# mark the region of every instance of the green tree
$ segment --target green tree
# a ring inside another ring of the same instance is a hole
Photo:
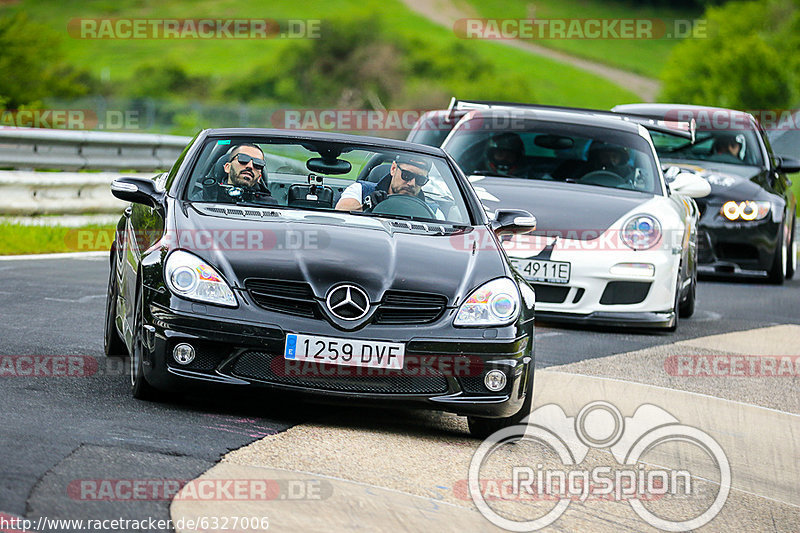
[[[691,103],[743,109],[760,109],[790,106],[799,95],[796,82],[800,62],[796,57],[800,40],[790,32],[798,25],[798,5],[790,0],[768,0],[762,1],[732,2],[720,7],[709,7],[705,16],[709,29],[707,37],[688,39],[676,46],[662,74],[663,86],[661,99],[680,103]]]
[[[18,13],[12,16],[0,17],[0,97],[8,108],[13,108],[34,103],[48,96],[70,97],[83,95],[89,91],[92,80],[88,73],[73,68],[64,61],[61,53],[58,35],[45,26],[29,21],[26,13]]]

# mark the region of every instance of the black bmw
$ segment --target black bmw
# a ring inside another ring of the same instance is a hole
[[[534,292],[510,265],[496,234],[532,231],[536,221],[525,211],[500,211],[491,224],[473,190],[454,162],[440,149],[398,141],[344,135],[252,129],[219,129],[200,132],[169,171],[153,179],[120,178],[111,185],[115,197],[132,202],[119,222],[112,250],[105,330],[106,354],[130,354],[132,392],[139,399],[192,386],[262,387],[329,400],[376,402],[448,411],[468,417],[472,434],[482,436],[526,417],[532,404]],[[378,184],[355,179],[376,169],[386,175]]]
[[[796,201],[785,173],[800,171],[800,162],[792,158],[775,156],[761,125],[748,113],[722,108],[669,104],[632,104],[616,106],[612,111],[670,121],[696,120],[697,129],[696,140],[692,142],[654,132],[653,141],[662,163],[697,173],[706,179],[711,187],[711,194],[696,201],[700,210],[698,241],[698,272],[705,275],[765,277],[777,285],[793,277],[797,263],[797,244],[795,232]]]

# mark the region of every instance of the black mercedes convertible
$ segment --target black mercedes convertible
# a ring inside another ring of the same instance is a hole
[[[131,203],[118,223],[111,254],[104,345],[108,355],[129,355],[133,396],[148,399],[194,387],[264,388],[318,400],[375,403],[448,411],[468,417],[471,432],[480,437],[521,420],[531,410],[534,345],[533,322],[534,292],[509,264],[498,235],[533,231],[536,221],[527,211],[500,210],[490,222],[472,188],[453,160],[438,148],[369,137],[256,129],[215,129],[198,133],[169,171],[154,178],[120,178],[112,183],[113,195]],[[380,172],[378,181],[361,179]]]

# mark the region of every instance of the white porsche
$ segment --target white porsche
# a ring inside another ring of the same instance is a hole
[[[662,169],[647,127],[688,137],[694,133],[661,124],[582,110],[485,106],[464,113],[441,146],[455,159],[472,184],[490,214],[500,208],[519,208],[532,212],[537,219],[537,228],[532,234],[509,236],[502,244],[515,266],[537,291],[536,318],[675,330],[679,317],[690,317],[695,309],[697,274],[697,206],[692,198],[707,195],[711,189],[703,178],[676,168]]]

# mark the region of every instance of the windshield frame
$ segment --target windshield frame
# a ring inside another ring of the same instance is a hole
[[[634,188],[614,187],[592,184],[584,184],[611,190],[626,190],[650,195],[667,196],[668,191],[661,167],[660,160],[649,131],[643,125],[636,125],[636,132],[614,127],[609,127],[597,124],[583,124],[579,122],[544,120],[532,118],[519,118],[523,126],[506,129],[488,129],[481,126],[481,120],[487,120],[487,115],[472,115],[468,114],[459,121],[444,141],[442,148],[458,163],[450,148],[456,138],[483,133],[489,135],[506,132],[565,135],[598,140],[602,142],[617,143],[621,140],[630,141],[620,144],[638,152],[648,160],[654,180],[651,190]],[[517,178],[499,175],[495,177],[536,181],[551,181],[539,178]],[[476,120],[479,127],[472,127],[469,123]]]
[[[379,138],[364,137],[364,141],[339,138],[334,134],[321,138],[318,133],[303,137],[302,132],[286,131],[287,135],[276,134],[272,131],[245,133],[240,131],[228,133],[222,130],[206,130],[199,133],[187,148],[191,155],[191,161],[184,161],[180,170],[180,178],[173,183],[168,194],[180,202],[210,204],[215,202],[189,198],[191,185],[196,182],[199,166],[208,163],[215,145],[220,141],[229,141],[231,145],[252,143],[265,147],[270,144],[281,145],[317,145],[326,144],[343,147],[342,155],[359,150],[373,153],[398,153],[420,156],[433,160],[440,173],[445,169],[449,174],[449,178],[442,175],[441,180],[448,192],[453,196],[451,200],[465,216],[466,220],[460,221],[449,219],[413,219],[424,223],[455,226],[482,226],[489,223],[480,203],[463,174],[452,159],[445,154],[432,154],[423,150],[416,150],[378,143]],[[352,214],[348,211],[331,209],[317,209],[297,206],[260,204],[257,207],[281,210],[298,210],[318,214]],[[380,214],[362,213],[366,216],[396,220],[411,221],[407,217]],[[319,174],[328,179],[344,179],[332,174],[321,174],[308,170],[302,175]],[[357,179],[344,178],[348,182],[343,187],[356,183]],[[254,206],[254,204],[243,202],[237,205]],[[303,180],[299,179],[297,183],[304,184]],[[315,157],[320,154],[312,151]],[[230,202],[231,207],[238,204]],[[425,190],[429,194],[436,193]],[[357,170],[357,165],[352,166]]]

